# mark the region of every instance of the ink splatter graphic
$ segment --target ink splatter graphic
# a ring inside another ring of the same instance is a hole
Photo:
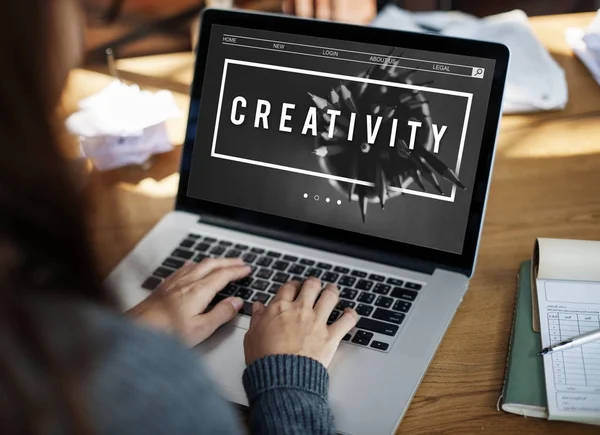
[[[462,189],[466,188],[454,172],[434,152],[433,124],[428,100],[422,90],[358,81],[335,82],[328,95],[308,94],[319,113],[317,127],[318,133],[312,152],[318,157],[321,168],[329,174],[347,177],[360,183],[331,180],[332,185],[352,202],[357,202],[363,222],[366,222],[369,203],[378,203],[383,209],[388,200],[402,197],[403,189],[416,188],[426,192],[426,183],[441,195],[446,194],[440,185],[438,176]],[[415,83],[412,78],[416,71],[397,67],[390,63],[372,66],[357,77],[380,81],[402,83],[409,85],[428,86],[434,82]],[[373,129],[379,117],[379,133],[370,144],[365,138],[373,135]],[[334,110],[335,123],[330,121]],[[418,131],[410,125],[419,124]],[[370,123],[363,121],[369,116]],[[411,134],[414,135],[411,149]]]

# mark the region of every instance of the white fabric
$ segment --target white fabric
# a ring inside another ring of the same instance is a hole
[[[564,72],[533,33],[526,15],[523,11],[517,10],[481,19],[459,12],[429,12],[413,13],[402,10],[395,6],[391,5],[386,7],[372,23],[375,27],[383,27],[411,31],[425,32],[430,29],[443,35],[496,42],[506,45],[511,51],[511,60],[504,99],[504,113],[514,113],[561,109],[565,107],[568,100],[567,86]]]
[[[566,40],[580,60],[588,69],[598,84],[600,85],[600,9],[595,18],[586,30],[572,27],[567,29],[565,33]]]

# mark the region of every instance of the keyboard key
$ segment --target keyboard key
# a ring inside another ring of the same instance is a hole
[[[360,338],[358,337],[354,337],[352,340],[352,342],[360,345],[367,346],[369,346],[368,345],[370,341],[369,339]]]
[[[254,305],[250,302],[244,302],[242,308],[239,313],[242,314],[244,314],[250,316],[252,315],[252,305]]]
[[[359,304],[357,308],[356,309],[357,313],[361,316],[365,316],[367,317],[372,313],[374,308],[372,306],[363,304]]]
[[[416,298],[418,294],[416,291],[395,287],[390,295],[396,298],[404,299],[410,301],[414,301]]]
[[[249,286],[252,284],[253,280],[250,276],[243,278],[242,279],[237,281],[236,284],[240,286],[245,287]]]
[[[289,264],[288,262],[282,261],[276,261],[271,267],[276,270],[280,271],[284,271],[288,268]]]
[[[291,280],[296,281],[300,283],[303,283],[305,280],[305,278],[301,276],[293,276],[291,279]]]
[[[163,267],[159,267],[153,272],[153,276],[159,277],[162,278],[166,278],[168,277],[175,272],[173,269],[171,269]]]
[[[281,256],[281,254],[277,252],[273,251],[268,251],[266,255],[273,258],[280,258]]]
[[[271,258],[265,257],[261,257],[256,263],[256,265],[261,266],[267,267],[270,266],[273,261]]]
[[[269,293],[276,294],[281,287],[281,284],[271,284],[271,285],[268,291]]]
[[[410,289],[415,290],[419,290],[423,287],[421,286],[423,285],[415,283],[411,282],[405,282],[404,287]]]
[[[397,324],[401,324],[405,317],[404,314],[379,308],[375,310],[372,316],[375,319],[381,320]]]
[[[394,286],[401,286],[403,285],[403,281],[395,278],[388,278],[386,282]]]
[[[359,337],[367,339],[369,339],[369,340],[373,338],[374,334],[371,332],[360,330],[358,330],[355,335],[354,338]]]
[[[313,266],[315,263],[315,261],[307,259],[301,259],[300,262],[300,264],[308,266]]]
[[[252,284],[251,288],[258,290],[264,291],[265,289],[266,291],[269,286],[269,282],[268,281],[260,280],[254,280],[256,281]]]
[[[172,253],[171,255],[177,257],[185,259],[191,259],[195,252],[183,249],[175,249]]]
[[[335,322],[340,317],[341,313],[340,311],[335,310],[333,311],[332,311],[328,319],[327,323],[330,324]]]
[[[373,333],[368,332],[359,330],[357,332],[352,340],[353,343],[355,343],[366,346],[368,345],[373,336]]]
[[[282,258],[287,261],[296,262],[298,259],[298,257],[290,255],[286,255]]]
[[[362,290],[369,291],[373,286],[373,282],[362,279],[356,284],[356,286],[355,287],[360,290]]]
[[[184,261],[173,258],[168,258],[162,262],[163,265],[174,269],[178,269],[184,265],[185,263]]]
[[[198,263],[207,258],[210,258],[207,255],[200,253],[192,260],[197,263]]]
[[[262,254],[266,251],[265,250],[261,248],[257,248],[255,247],[251,249],[251,252],[258,254]]]
[[[365,278],[367,277],[367,273],[362,271],[355,270],[351,272],[351,275],[357,277],[361,278]]]
[[[198,240],[198,239],[202,237],[201,236],[196,234],[188,234],[187,238],[189,239]]]
[[[247,288],[241,287],[243,288],[239,288],[236,294],[236,296],[241,298],[245,300],[250,300],[254,292],[253,290]]]
[[[262,279],[268,279],[272,276],[274,272],[272,270],[266,269],[263,268],[258,271],[255,276]]]
[[[312,269],[308,269],[308,270],[305,274],[306,277],[313,277],[320,278],[321,274],[322,274],[322,270],[314,268],[310,268]]]
[[[397,300],[392,308],[393,310],[401,312],[408,312],[411,306],[411,303],[406,301],[401,300]]]
[[[339,296],[340,298],[352,300],[355,299],[358,293],[358,291],[356,290],[345,288],[343,288],[340,293]]]
[[[233,245],[233,243],[228,241],[222,240],[218,242],[218,244],[225,247],[229,247]]]
[[[268,302],[271,297],[268,294],[260,292],[256,292],[256,294],[252,297],[252,301],[254,302],[257,301],[262,303],[265,304]]]
[[[393,303],[393,299],[383,296],[379,296],[375,303],[375,305],[380,307],[387,308],[391,307],[392,303]]]
[[[274,281],[280,283],[284,283],[288,281],[290,276],[289,274],[279,272],[271,279]]]
[[[210,251],[210,255],[211,254],[218,256],[222,255],[225,251],[225,248],[221,246],[216,246]]]
[[[319,262],[317,265],[317,267],[327,270],[328,270],[332,269],[332,265],[327,263]]]
[[[180,247],[185,248],[189,248],[193,246],[196,242],[195,240],[185,239],[180,243]]]
[[[348,276],[344,276],[340,279],[339,284],[339,285],[344,286],[353,286],[356,281],[356,278]]]
[[[306,267],[305,266],[297,265],[293,265],[289,270],[288,272],[292,274],[298,275],[303,274],[306,269]]]
[[[241,244],[237,244],[234,246],[236,250],[237,249],[244,251],[248,249],[249,247],[246,245]]]
[[[370,274],[368,278],[374,281],[380,282],[384,282],[385,281],[385,277],[381,275],[375,274]]]
[[[149,277],[142,283],[141,287],[148,290],[153,290],[159,286],[163,280],[159,278],[155,277]]]
[[[322,281],[330,283],[333,283],[338,279],[339,275],[339,274],[331,272],[325,272],[321,278]]]
[[[196,251],[201,252],[205,252],[209,249],[211,245],[206,243],[199,243],[195,248]]]
[[[242,253],[241,251],[236,249],[231,249],[233,250],[229,250],[225,256],[227,258],[238,258]]]
[[[349,334],[349,333],[345,335],[342,340],[345,341],[349,341],[351,338],[352,337],[351,334]]]
[[[372,304],[375,298],[375,295],[371,293],[361,292],[361,293],[358,298],[358,301],[370,304]]]
[[[229,284],[220,292],[218,292],[226,296],[232,296],[236,294],[240,287],[235,284]]]
[[[217,241],[217,239],[210,237],[205,237],[204,240],[205,243],[209,243],[209,244],[213,243]]]
[[[387,323],[372,319],[363,317],[361,317],[356,326],[358,328],[390,336],[394,336],[398,332],[399,326],[394,324]]]
[[[342,311],[347,308],[354,308],[356,304],[355,302],[347,300],[341,299],[343,300],[339,300],[338,305],[337,303],[336,309]]]
[[[350,272],[350,269],[345,267],[337,266],[335,267],[334,268],[334,272],[337,272],[342,274],[346,274]]]
[[[216,294],[212,301],[209,304],[209,306],[214,306],[223,300],[227,298],[228,297],[219,293],[217,294]]]
[[[255,261],[257,257],[255,254],[247,253],[245,253],[242,257],[243,261],[249,264]]]
[[[371,347],[380,350],[384,351],[388,349],[389,345],[389,344],[383,342],[377,341],[373,341],[370,346]]]
[[[373,293],[385,295],[388,294],[391,288],[391,286],[390,285],[378,283],[379,284],[376,284],[373,290]]]

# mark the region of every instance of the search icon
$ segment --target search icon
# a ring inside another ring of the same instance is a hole
[[[484,76],[484,72],[485,72],[483,68],[479,68],[473,67],[472,73],[472,77],[479,78],[483,78]]]

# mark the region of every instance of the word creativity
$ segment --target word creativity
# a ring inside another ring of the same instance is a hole
[[[270,128],[269,119],[272,107],[269,101],[261,99],[257,99],[253,123],[254,128],[262,128],[266,130]],[[388,121],[385,116],[375,116],[368,114],[365,119],[366,125],[366,142],[372,146],[376,141],[383,121]],[[233,99],[230,118],[231,123],[237,126],[244,124],[247,116],[242,109],[248,108],[248,102],[244,97],[238,96]],[[313,137],[317,136],[318,107],[310,106],[305,116],[301,134],[306,135],[310,133]],[[292,128],[289,124],[293,118],[291,112],[296,108],[295,104],[283,102],[279,119],[278,131],[292,134]],[[325,138],[333,138],[335,130],[337,117],[341,115],[341,111],[329,108],[326,112],[330,119],[327,131],[320,134]],[[438,153],[441,141],[447,130],[447,125],[442,125],[432,124],[432,130],[434,141],[433,153]],[[416,137],[419,128],[422,127],[422,123],[413,119],[406,122],[411,131],[409,146],[410,151],[414,149]],[[350,113],[347,140],[353,142],[357,118],[357,113]],[[398,128],[399,120],[393,117],[391,124],[389,146],[394,148],[396,141],[396,133]]]

